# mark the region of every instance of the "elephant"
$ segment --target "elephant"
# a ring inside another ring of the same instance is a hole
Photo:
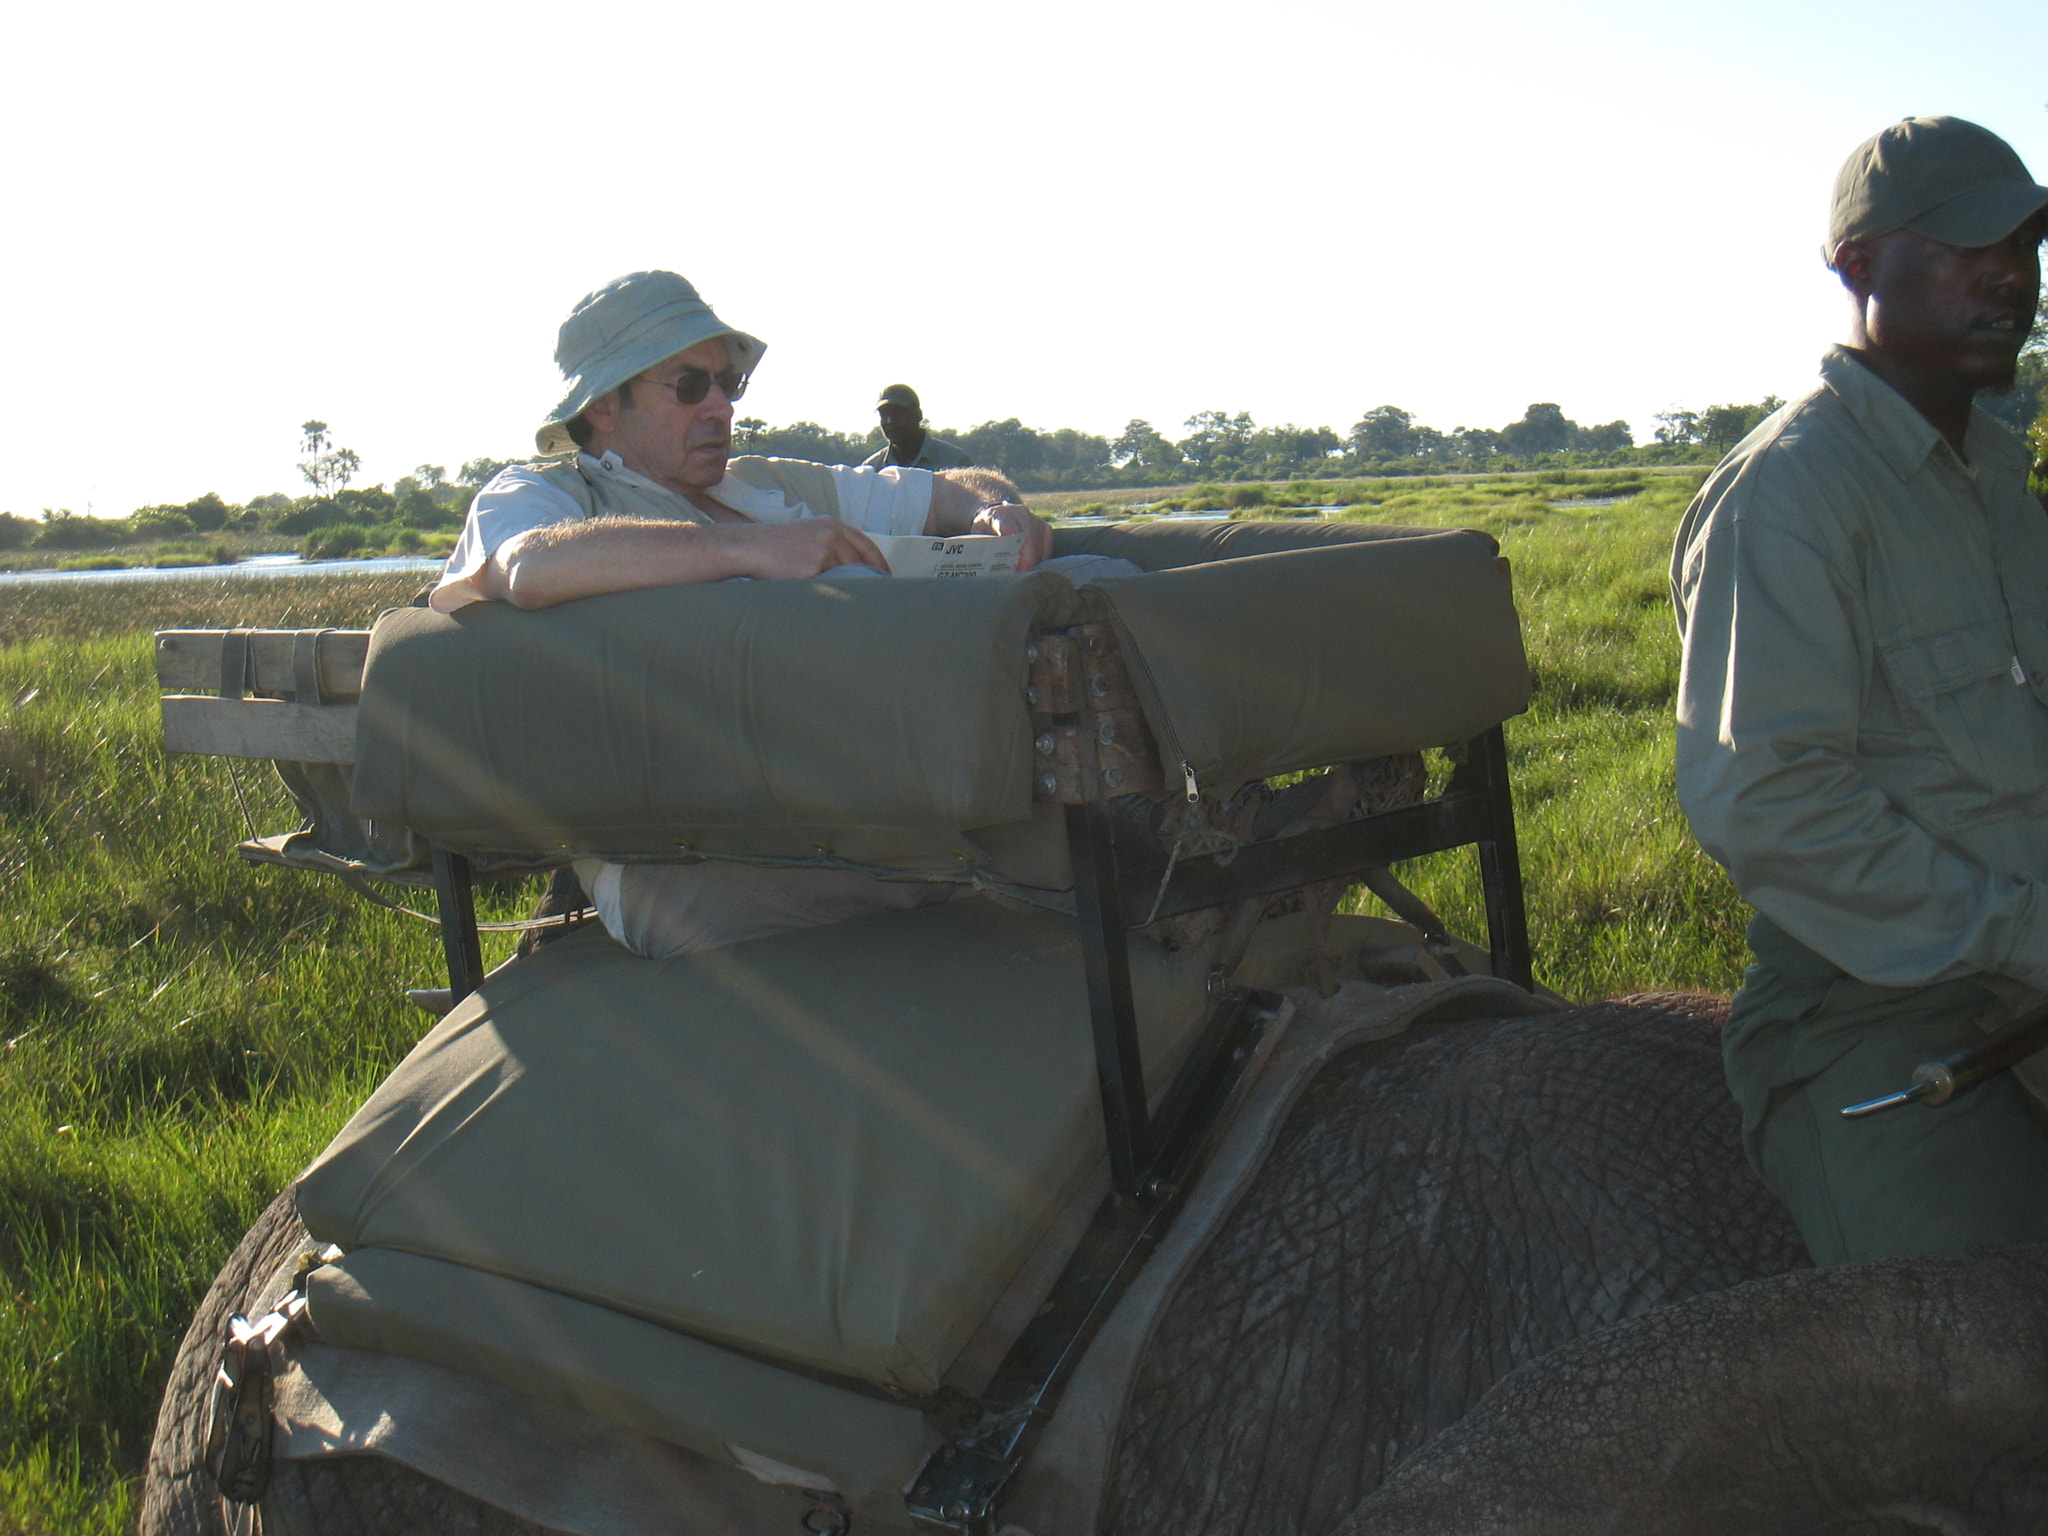
[[[1408,1536],[1444,1533],[2033,1530],[2048,1508],[2048,1259],[2027,1252],[1813,1270],[1792,1221],[1744,1161],[1718,1058],[1725,1003],[1655,994],[1539,1013],[1503,1007],[1427,1011],[1385,1038],[1358,1038],[1314,1061],[1199,1230],[1165,1266],[1139,1325],[1104,1330],[1038,1450],[1012,1518],[1036,1536],[1088,1529],[1123,1536],[1192,1531]],[[258,1221],[201,1307],[173,1371],[146,1475],[144,1536],[186,1536],[243,1529],[198,1465],[207,1394],[224,1322],[305,1239],[287,1197]],[[261,1508],[261,1530],[315,1536],[416,1530],[498,1536],[555,1531],[376,1456],[280,1460]],[[1092,1457],[1086,1498],[1061,1502],[1059,1474]]]

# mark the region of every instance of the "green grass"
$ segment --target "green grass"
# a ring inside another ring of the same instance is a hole
[[[334,881],[241,863],[230,850],[249,830],[282,831],[295,819],[268,770],[161,753],[148,632],[161,627],[366,625],[379,609],[407,600],[421,577],[296,575],[0,587],[0,876],[8,881],[0,945],[0,1533],[119,1532],[129,1527],[158,1391],[196,1300],[244,1228],[428,1025],[401,995],[442,970],[434,929],[366,906]],[[1672,798],[1669,718],[1678,657],[1663,577],[1671,530],[1699,475],[1628,473],[1315,485],[1366,521],[1487,528],[1510,559],[1540,691],[1530,712],[1507,725],[1539,975],[1561,992],[1588,997],[1653,987],[1731,988],[1740,974],[1742,911],[1719,872],[1695,850]],[[1444,855],[1406,873],[1462,932],[1484,932],[1470,853]],[[488,916],[513,915],[531,902],[531,888],[486,896]],[[1558,511],[1549,503],[1616,494],[1628,500]],[[487,963],[503,956],[511,938],[487,934]]]
[[[404,985],[434,984],[441,965],[435,930],[361,904],[335,881],[243,864],[231,850],[247,834],[241,803],[261,833],[287,829],[296,819],[268,768],[162,754],[148,631],[156,627],[366,625],[380,609],[409,598],[417,577],[286,577],[0,588],[0,867],[10,891],[0,922],[0,1459],[0,1532],[124,1530],[163,1377],[196,1300],[239,1233],[428,1024],[401,996]],[[485,898],[496,916],[530,903],[530,892]],[[487,935],[487,959],[501,958],[510,940]]]

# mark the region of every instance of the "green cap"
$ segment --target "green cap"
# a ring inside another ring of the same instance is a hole
[[[595,401],[640,373],[714,336],[726,338],[733,366],[750,375],[765,349],[762,342],[723,323],[687,280],[670,271],[643,271],[619,278],[581,299],[560,328],[555,356],[568,392],[536,433],[536,445],[542,454],[564,453],[575,446],[566,425]]]
[[[1995,244],[2048,204],[2048,187],[2037,185],[2014,150],[2003,139],[1972,122],[1946,116],[1905,119],[1864,142],[1849,156],[1836,181],[1824,259],[1831,267],[1843,242],[1866,240],[1904,227],[1948,245],[1971,247]]]

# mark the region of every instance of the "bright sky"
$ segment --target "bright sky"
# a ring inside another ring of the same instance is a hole
[[[1207,407],[1344,430],[1368,408],[1395,402],[1435,427],[1500,426],[1540,399],[1589,424],[1625,416],[1644,437],[1658,409],[1795,393],[1840,325],[1839,293],[1817,257],[1832,176],[1853,144],[1902,115],[1951,112],[1993,127],[2048,177],[2048,5],[2030,0],[1728,0],[1708,8],[1616,0],[1399,0],[850,5],[807,0],[557,6],[373,0],[326,7],[193,0],[185,5],[26,6],[10,24],[0,99],[14,213],[0,242],[2,410],[16,442],[0,469],[0,509],[124,513],[139,504],[300,490],[299,423],[324,418],[374,482],[479,456],[518,457],[558,393],[553,334],[576,297],[625,270],[671,266],[770,348],[745,411],[865,429],[880,385],[907,379],[946,426],[1004,417],[1113,434],[1135,416],[1176,435]]]

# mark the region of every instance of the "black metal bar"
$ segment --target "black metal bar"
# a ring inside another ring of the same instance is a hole
[[[1256,1039],[1278,1018],[1277,998],[1253,994],[1225,1006],[1235,1025],[1200,1080],[1173,1150],[1161,1160],[1173,1173],[1158,1198],[1139,1201],[1112,1194],[1099,1207],[1039,1313],[1025,1326],[982,1393],[983,1418],[928,1459],[906,1494],[914,1528],[931,1536],[991,1536],[1000,1526],[999,1510],[1005,1491],[1029,1453],[1065,1383],[1101,1327],[1172,1224],[1192,1185],[1183,1175],[1200,1159],[1239,1081]]]
[[[437,844],[430,844],[433,879],[437,896],[441,935],[448,968],[453,1002],[459,1003],[479,987],[483,973],[479,936],[476,924],[471,866],[466,858]]]
[[[1112,1176],[1116,1189],[1128,1196],[1136,1196],[1152,1161],[1152,1139],[1131,989],[1126,932],[1118,895],[1118,859],[1113,818],[1107,801],[1067,807],[1067,834],[1073,866],[1083,960]]]
[[[1142,925],[1158,897],[1157,917],[1167,917],[1255,895],[1275,894],[1377,865],[1474,844],[1495,830],[1488,818],[1489,802],[1483,786],[1474,779],[1467,788],[1453,787],[1436,800],[1388,811],[1326,829],[1238,847],[1226,863],[1213,855],[1180,859],[1162,898],[1158,888],[1165,874],[1165,855],[1151,848],[1119,852],[1118,867],[1125,923]]]
[[[1497,725],[1475,740],[1476,756],[1482,769],[1488,833],[1477,841],[1487,915],[1493,974],[1533,991],[1533,970],[1503,730]]]

